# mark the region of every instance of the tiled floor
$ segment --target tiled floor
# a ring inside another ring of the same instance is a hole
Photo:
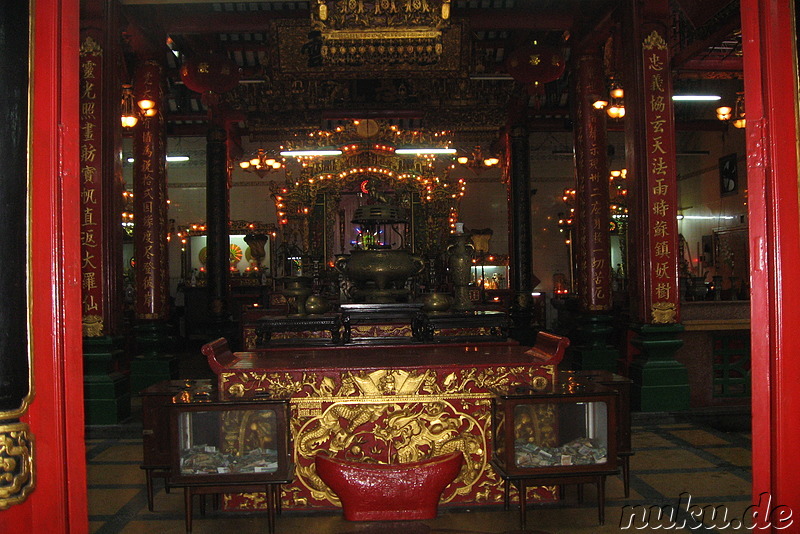
[[[584,503],[577,502],[575,487],[568,487],[565,499],[558,503],[530,506],[528,513],[528,532],[545,532],[553,534],[607,533],[624,531],[735,532],[735,520],[727,527],[719,516],[714,521],[716,529],[689,529],[698,524],[684,511],[679,511],[675,519],[678,524],[686,520],[684,530],[664,522],[661,529],[645,528],[643,524],[634,522],[629,529],[622,528],[632,515],[623,506],[677,506],[680,495],[685,492],[691,494],[693,504],[727,507],[727,522],[739,518],[750,503],[750,434],[741,432],[724,432],[695,423],[646,424],[647,418],[637,418],[644,422],[634,427],[633,441],[635,452],[631,462],[631,497],[625,500],[621,481],[615,477],[607,482],[606,525],[597,525],[597,509],[592,488],[587,486]],[[139,468],[141,457],[141,442],[137,439],[108,438],[87,440],[89,480],[90,524],[93,533],[184,533],[182,492],[177,489],[166,495],[160,482],[156,481],[155,512],[148,512],[143,472]],[[441,508],[438,518],[428,521],[384,523],[356,523],[344,521],[339,513],[314,513],[285,512],[277,521],[277,534],[480,534],[519,532],[518,511],[513,506],[511,511],[486,507],[470,510]],[[267,532],[266,514],[246,514],[208,510],[206,517],[200,517],[195,506],[194,532],[199,534],[225,532],[242,534]],[[656,526],[651,513],[650,528]]]

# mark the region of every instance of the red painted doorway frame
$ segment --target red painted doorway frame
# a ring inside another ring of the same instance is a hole
[[[747,144],[747,164],[751,262],[752,395],[753,495],[755,504],[765,492],[772,497],[771,507],[786,505],[793,511],[794,526],[784,531],[800,531],[800,427],[797,422],[800,409],[800,333],[796,323],[799,315],[800,287],[796,274],[800,259],[800,209],[798,179],[798,117],[797,56],[794,0],[741,0],[741,11],[744,56]]]
[[[79,5],[77,0],[36,0],[35,27],[33,126],[34,163],[31,182],[33,243],[53,256],[53,261],[35,264],[32,273],[34,307],[32,321],[36,397],[26,418],[36,438],[37,488],[25,503],[0,512],[1,524],[11,532],[88,532],[82,398],[82,368],[78,239],[78,157],[77,134]],[[800,434],[796,414],[800,413],[800,365],[795,361],[800,351],[800,332],[794,324],[800,313],[794,304],[800,301],[800,284],[794,280],[794,267],[800,264],[800,229],[798,193],[796,52],[793,3],[782,0],[741,0],[748,126],[748,168],[751,259],[753,366],[753,490],[756,501],[762,492],[770,492],[774,503],[790,506],[800,522]]]
[[[0,525],[5,532],[56,533],[88,533],[88,519],[83,404],[83,370],[79,242],[80,219],[78,170],[79,0],[31,0],[31,80],[29,158],[29,242],[34,254],[30,269],[30,332],[29,341],[32,353],[34,395],[29,409],[22,419],[28,423],[34,439],[34,470],[35,488],[26,501],[0,512]]]

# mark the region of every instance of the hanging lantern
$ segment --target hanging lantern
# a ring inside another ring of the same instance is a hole
[[[138,114],[136,108],[136,104],[134,100],[132,85],[128,84],[123,84],[122,87],[121,109],[120,111],[121,123],[123,127],[130,128],[134,127],[138,122]]]
[[[562,76],[565,70],[565,61],[559,50],[552,47],[542,46],[534,44],[521,47],[513,51],[506,60],[506,71],[517,81],[528,86],[538,83],[539,85],[557,80]]]
[[[209,55],[187,58],[181,67],[180,72],[183,83],[191,90],[201,94],[210,93],[224,93],[235,89],[238,85],[240,77],[240,69],[229,57],[219,54],[209,54]]]

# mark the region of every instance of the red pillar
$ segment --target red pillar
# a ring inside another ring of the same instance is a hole
[[[163,116],[161,112],[163,95],[162,86],[162,66],[157,62],[152,60],[142,63],[136,74],[135,92],[137,99],[147,96],[156,102],[156,113],[150,117],[142,117],[134,132],[134,253],[136,273],[136,317],[138,321],[167,320],[169,311],[168,302],[167,234],[168,228],[166,194],[166,133]]]
[[[87,424],[115,424],[131,415],[128,376],[121,371],[126,368],[122,361],[124,354],[121,334],[122,316],[121,298],[122,262],[122,231],[120,223],[122,183],[120,113],[120,69],[123,64],[117,21],[116,3],[99,0],[87,0],[82,3],[80,53],[80,107],[81,265],[82,309],[84,344],[85,397]]]
[[[209,114],[210,119],[206,148],[206,187],[207,241],[207,284],[209,300],[209,314],[213,322],[218,323],[220,336],[225,332],[229,322],[230,266],[230,219],[229,215],[230,203],[230,170],[228,157],[227,134],[224,121],[219,118],[220,112],[213,106]]]
[[[88,532],[82,380],[78,157],[79,151],[78,106],[79,95],[78,0],[39,0],[34,3],[3,3],[3,9],[10,6],[34,9],[35,31],[26,37],[27,14],[20,19],[7,16],[7,9],[0,16],[0,25],[11,24],[8,28],[25,48],[31,41],[32,86],[20,93],[23,100],[30,96],[30,108],[18,118],[31,124],[31,137],[19,151],[30,152],[29,190],[17,202],[28,202],[30,242],[37,253],[43,253],[47,259],[31,262],[26,285],[29,296],[27,315],[30,320],[31,353],[35,394],[22,421],[29,425],[36,439],[34,454],[37,486],[25,501],[0,512],[0,525],[8,532]],[[2,98],[0,109],[4,109],[10,100]]]
[[[142,117],[134,132],[134,235],[136,340],[139,357],[131,362],[131,390],[137,392],[157,382],[177,377],[177,360],[169,354],[169,290],[167,236],[168,228],[166,158],[166,132],[163,114],[162,66],[156,60],[143,61],[137,72],[133,91],[138,101],[145,97],[155,102],[155,113],[149,117]]]
[[[575,112],[576,116],[575,136],[577,181],[576,194],[578,233],[576,243],[580,304],[582,312],[602,312],[611,310],[610,271],[609,188],[606,148],[607,142],[605,112],[594,108],[592,104],[596,97],[606,93],[601,52],[599,47],[593,50],[581,53],[576,62],[577,79]]]
[[[634,238],[631,244],[634,260],[632,296],[634,300],[632,307],[636,320],[644,324],[676,324],[679,320],[677,201],[677,185],[675,131],[669,49],[668,4],[667,0],[652,0],[642,9],[631,10],[639,14],[633,20],[627,35],[626,109],[625,124],[628,179],[633,185],[633,202],[631,213]]]
[[[800,261],[800,231],[798,142],[797,83],[798,70],[794,3],[781,0],[742,0],[741,9],[747,118],[747,166],[751,275],[753,490],[754,505],[760,502],[766,510],[757,526],[764,532],[785,532],[796,530],[800,519],[800,462],[800,431],[797,424],[797,415],[800,411],[800,367],[797,356],[800,352],[800,331],[797,327],[797,303],[800,299],[800,285],[795,274]],[[791,527],[777,516],[791,511]],[[766,498],[771,496],[771,504],[766,506]],[[766,528],[766,521],[771,521],[771,528]]]
[[[593,102],[606,92],[604,75],[602,50],[599,45],[593,44],[578,53],[574,63],[576,75],[575,98],[576,216],[576,238],[573,246],[577,257],[577,281],[581,315],[572,352],[575,366],[584,369],[618,370],[619,352],[608,344],[608,339],[613,330],[610,312],[612,305],[610,272],[609,177],[607,165],[607,140],[605,112],[594,108]]]
[[[29,114],[28,92],[30,85],[28,64],[30,59],[28,38],[31,34],[29,5],[25,2],[0,6],[0,35],[14,34],[17,38],[4,41],[4,46],[0,47],[0,108],[0,120],[7,127],[0,141],[0,208],[4,221],[4,230],[0,236],[0,247],[4,252],[0,257],[0,298],[4,304],[0,316],[0,447],[0,515],[4,508],[17,506],[24,502],[35,488],[37,455],[34,446],[35,435],[30,426],[19,418],[25,415],[34,396],[34,368],[29,358],[28,297],[27,273],[34,256],[27,251],[31,241],[28,234],[28,148],[30,144],[26,118]]]
[[[625,53],[625,129],[627,178],[632,187],[630,214],[630,248],[633,262],[629,262],[631,311],[637,336],[631,341],[641,352],[629,369],[634,383],[631,400],[635,408],[644,411],[669,411],[686,409],[690,406],[687,369],[675,360],[675,352],[683,343],[677,336],[683,330],[679,322],[677,201],[677,182],[675,136],[669,42],[670,9],[668,0],[629,0],[626,6],[623,36]]]
[[[122,168],[118,155],[121,148],[121,132],[119,116],[121,51],[118,42],[118,34],[114,32],[115,11],[112,3],[95,0],[83,2],[81,17],[80,78],[80,130],[81,236],[83,315],[84,336],[95,337],[118,334],[121,327],[121,275],[122,235],[120,223],[122,183]]]

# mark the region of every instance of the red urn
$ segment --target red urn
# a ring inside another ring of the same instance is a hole
[[[441,493],[458,475],[464,460],[460,450],[449,454],[416,462],[389,465],[333,459],[325,455],[316,455],[315,460],[316,473],[338,496],[342,504],[344,519],[353,521],[432,519],[436,517]]]

